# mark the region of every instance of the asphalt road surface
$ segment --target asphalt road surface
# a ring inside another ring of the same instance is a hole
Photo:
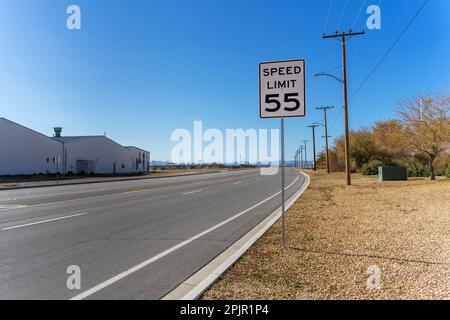
[[[0,191],[0,299],[160,299],[227,248],[281,205],[280,191],[281,187],[280,176],[261,176],[258,169],[193,176],[67,186]],[[292,169],[286,169],[287,199],[303,185],[305,179]],[[67,284],[77,284],[67,271],[70,266],[79,267],[81,289],[68,288]]]

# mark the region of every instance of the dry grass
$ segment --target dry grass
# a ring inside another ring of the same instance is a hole
[[[436,182],[420,179],[404,182],[380,182],[376,179],[355,175],[353,187],[345,187],[343,174],[327,175],[315,172],[309,189],[305,193],[289,211],[287,217],[289,249],[284,251],[280,244],[280,222],[274,226],[204,295],[203,299],[450,299],[450,180],[441,179]],[[373,265],[380,267],[382,284],[380,289],[367,289],[368,268]]]

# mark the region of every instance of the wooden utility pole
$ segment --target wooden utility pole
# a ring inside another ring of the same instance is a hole
[[[302,140],[302,141],[304,144],[304,165],[305,169],[308,169],[307,160],[307,142],[310,142],[307,140]]]
[[[331,170],[330,168],[329,161],[329,157],[328,159],[329,155],[327,150],[326,154],[327,164],[327,170],[328,174],[329,174]],[[331,136],[323,136],[320,138],[325,138],[326,144],[328,140],[329,139],[333,137]]]
[[[316,154],[315,137],[315,128],[319,127],[319,125],[317,124],[313,124],[307,127],[312,128],[312,132],[313,152],[313,170],[316,171],[317,171],[316,160]]]
[[[329,150],[329,146],[328,139],[329,138],[328,131],[327,111],[332,109],[335,107],[331,106],[325,106],[316,108],[318,110],[323,110],[324,112],[324,124],[325,132],[326,152],[326,164],[327,172],[329,175],[330,171]]]
[[[349,134],[348,111],[348,100],[347,79],[346,56],[346,43],[347,37],[357,36],[360,35],[365,35],[365,31],[353,33],[351,29],[348,33],[343,32],[341,33],[337,32],[333,35],[323,35],[323,39],[331,38],[335,38],[341,41],[342,45],[342,58],[343,78],[342,80],[344,88],[344,111],[345,133],[345,157],[346,169],[347,185],[351,186],[351,179],[350,156],[350,143]]]
[[[300,168],[303,168],[303,146],[300,146]]]

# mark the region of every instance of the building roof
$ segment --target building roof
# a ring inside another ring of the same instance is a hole
[[[102,137],[104,138],[106,136],[100,135],[97,135],[93,136],[69,136],[55,137],[51,137],[54,139],[61,142],[70,142],[80,140],[84,140],[97,138]]]
[[[130,149],[136,149],[144,152],[148,152],[150,151],[134,146],[125,146],[125,148]]]
[[[50,139],[52,138],[48,136],[32,129],[25,126],[17,123],[11,120],[7,119],[3,117],[0,117],[0,120],[6,122],[7,122],[16,126],[34,133],[35,134],[40,135],[38,136],[44,137],[48,139]]]
[[[100,135],[80,136],[70,136],[54,137],[50,137],[43,134],[34,130],[14,122],[10,120],[3,117],[0,117],[0,122],[3,121],[8,122],[12,124],[22,128],[30,131],[43,137],[62,143],[77,141],[102,138],[107,139],[121,147],[130,150],[130,148],[133,148],[141,150],[146,152],[150,152],[149,151],[133,146],[129,146],[125,147],[121,145],[115,141],[109,138],[104,135]]]

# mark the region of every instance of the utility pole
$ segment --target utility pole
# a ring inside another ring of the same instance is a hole
[[[297,150],[294,157],[294,167],[297,167],[297,160],[298,154],[298,150]]]
[[[303,166],[303,146],[300,146],[300,168],[304,167]]]
[[[333,137],[331,136],[323,136],[320,138],[325,138],[326,141],[331,138]],[[327,171],[328,169],[328,174],[329,174],[331,170],[330,171],[329,163],[328,161],[328,167]],[[328,150],[327,152],[327,160],[328,158]]]
[[[350,149],[349,129],[348,116],[348,100],[347,79],[346,56],[346,43],[347,37],[351,37],[355,36],[364,35],[365,31],[353,33],[351,29],[348,33],[342,32],[341,34],[337,32],[333,35],[323,35],[322,39],[334,38],[340,40],[342,44],[342,68],[343,78],[342,80],[344,88],[344,110],[345,132],[345,153],[346,171],[347,185],[351,186]]]
[[[331,106],[325,106],[316,108],[318,110],[323,110],[324,112],[324,124],[325,132],[326,152],[326,164],[327,172],[329,175],[330,171],[329,150],[328,137],[329,139],[328,131],[327,112],[327,111],[332,109],[335,107]]]
[[[308,169],[307,160],[307,142],[309,142],[308,140],[304,140],[302,141],[304,144],[304,151],[305,161],[304,163],[305,169]]]
[[[313,146],[313,170],[316,171],[317,171],[316,160],[316,154],[315,137],[315,128],[319,127],[319,125],[317,124],[313,124],[307,127],[312,128],[312,132]]]

